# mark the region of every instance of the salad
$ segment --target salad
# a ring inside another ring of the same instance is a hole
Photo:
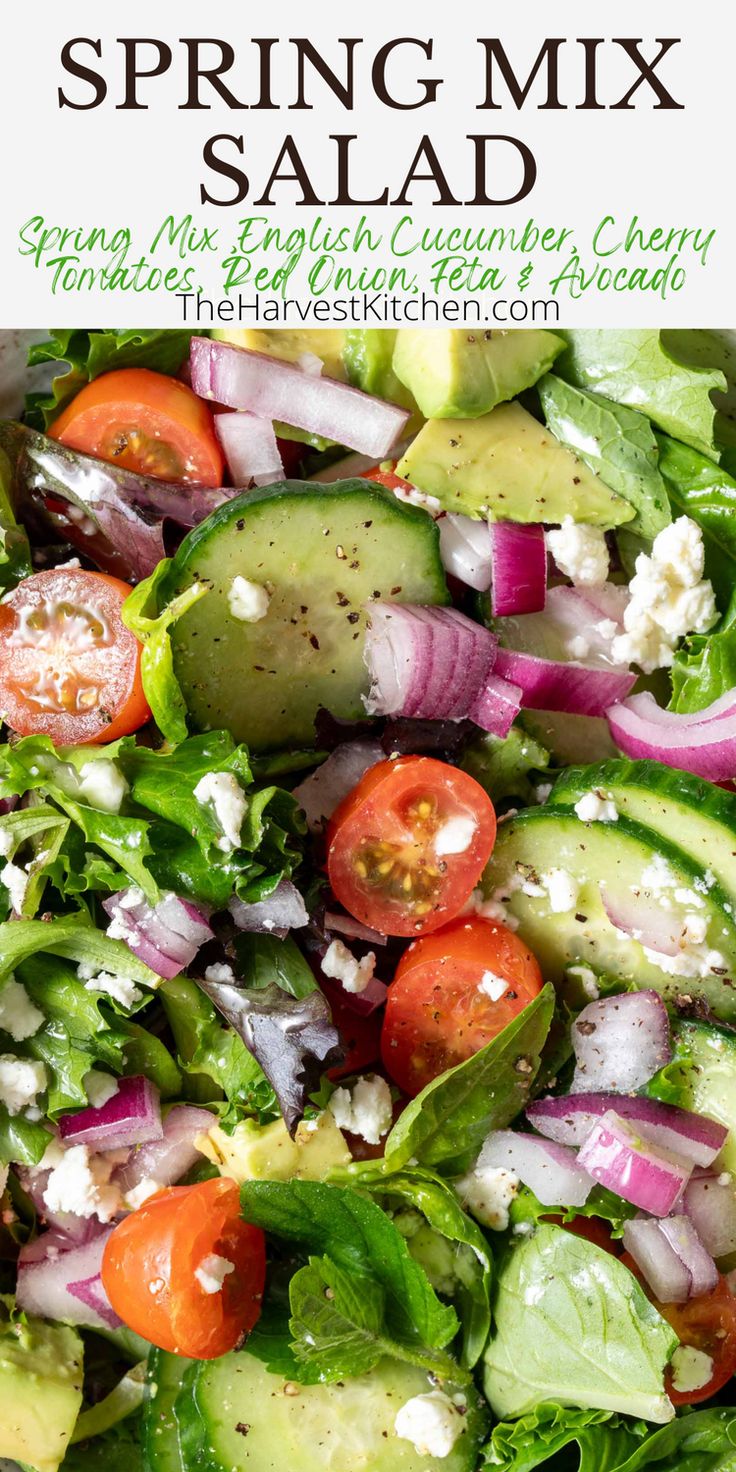
[[[736,1466],[736,438],[728,340],[707,332],[376,330],[300,332],[65,331],[29,350],[45,377],[18,419],[0,423],[0,1455],[39,1472],[356,1472],[715,1471]]]

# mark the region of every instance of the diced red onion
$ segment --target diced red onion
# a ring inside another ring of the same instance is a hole
[[[146,1143],[163,1137],[159,1094],[154,1085],[144,1076],[120,1078],[116,1094],[99,1108],[88,1107],[62,1117],[59,1122],[59,1134],[66,1145],[86,1144],[92,1151],[110,1150]]]
[[[665,955],[674,956],[680,951],[684,936],[685,924],[684,917],[673,910],[665,910],[655,896],[649,895],[642,889],[635,893],[628,889],[611,893],[607,882],[600,884],[601,901],[608,919],[616,929],[637,940],[649,949]]]
[[[714,1174],[698,1172],[693,1174],[686,1187],[683,1198],[684,1211],[693,1224],[706,1249],[714,1258],[719,1259],[736,1251],[736,1190],[732,1179],[722,1180]]]
[[[600,587],[586,588],[559,586],[548,589],[545,614],[550,629],[555,630],[566,647],[574,639],[582,637],[588,648],[585,660],[594,664],[598,661],[608,664],[612,664],[611,651],[613,638],[623,633],[623,611],[628,601],[628,587],[607,583]]]
[[[236,409],[247,410],[259,417],[286,423],[381,460],[388,456],[409,418],[409,412],[345,384],[306,373],[298,366],[265,355],[207,339],[193,338],[191,344],[192,387],[202,397]]]
[[[606,713],[612,737],[621,751],[633,758],[652,758],[666,765],[698,775],[714,782],[721,782],[736,775],[736,694],[732,691],[707,708],[690,715],[660,710],[650,692],[644,692],[610,706]]]
[[[684,1302],[690,1297],[692,1286],[692,1275],[662,1233],[660,1220],[642,1217],[626,1222],[623,1234],[623,1246],[637,1264],[657,1299],[662,1303]]]
[[[156,906],[150,906],[140,891],[129,888],[110,895],[103,903],[103,908],[124,932],[124,937],[129,949],[148,965],[156,974],[167,979],[173,978],[192,962],[199,949],[213,934],[202,911],[174,894],[165,894]]]
[[[636,679],[634,673],[589,664],[552,660],[499,647],[493,672],[521,687],[523,708],[565,712],[578,715],[601,716],[609,713],[611,706],[624,699]]]
[[[503,1168],[517,1175],[522,1182],[531,1189],[542,1204],[580,1206],[584,1204],[593,1186],[592,1178],[580,1167],[575,1152],[551,1141],[509,1130],[493,1131],[486,1139],[476,1163],[476,1170],[487,1168]]]
[[[249,932],[271,934],[283,939],[291,929],[298,929],[308,924],[309,916],[303,899],[293,882],[285,879],[280,882],[271,894],[261,901],[247,903],[235,896],[229,901],[228,908],[237,928]]]
[[[505,739],[522,706],[523,692],[520,686],[509,681],[492,672],[487,678],[482,689],[467,711],[469,718],[484,731]]]
[[[8,797],[0,799],[0,818],[13,812],[19,800],[17,796],[12,795]]]
[[[462,514],[445,513],[438,520],[441,558],[446,571],[468,586],[478,591],[487,591],[491,582],[491,540],[489,524],[484,520],[476,520]]]
[[[367,944],[385,946],[387,943],[387,936],[349,915],[330,910],[325,913],[324,920],[325,930],[367,942]]]
[[[215,416],[215,428],[226,457],[233,484],[239,487],[248,487],[252,482],[258,486],[271,484],[284,479],[284,469],[272,422],[243,411],[231,413],[223,413]]]
[[[590,1002],[581,1012],[572,1026],[571,1035],[576,1058],[576,1069],[571,1088],[572,1093],[611,1090],[618,1093],[626,1093],[644,1086],[672,1057],[668,1015],[661,997],[652,989],[625,993]]]
[[[660,1227],[663,1236],[691,1276],[691,1296],[698,1297],[710,1292],[716,1287],[719,1279],[719,1273],[714,1261],[702,1243],[694,1226],[687,1216],[674,1214],[661,1220]]]
[[[370,767],[386,759],[386,754],[378,741],[357,740],[339,745],[314,772],[293,789],[293,795],[304,812],[311,831],[318,831],[331,816],[340,803],[350,793]]]
[[[523,525],[510,522],[495,522],[490,525],[492,566],[491,599],[492,614],[496,616],[519,615],[541,611],[545,607],[547,570],[547,557],[544,532],[542,525]]]
[[[691,1174],[692,1165],[669,1155],[643,1140],[639,1133],[617,1114],[609,1110],[592,1128],[579,1151],[578,1162],[595,1180],[627,1201],[660,1218],[668,1215],[679,1198]]]
[[[160,1139],[143,1145],[132,1154],[127,1163],[115,1172],[113,1181],[125,1195],[143,1180],[152,1179],[162,1186],[174,1185],[203,1157],[193,1144],[196,1138],[210,1129],[213,1123],[213,1116],[209,1111],[189,1105],[176,1105],[168,1113],[163,1122],[163,1133]]]
[[[388,986],[376,977],[372,977],[364,989],[359,992],[352,992],[345,988],[339,980],[334,982],[335,987],[339,989],[340,999],[348,1009],[359,1015],[368,1016],[386,1003],[388,991]]]
[[[43,1242],[48,1254],[41,1260],[37,1255],[37,1243],[20,1249],[16,1289],[16,1306],[25,1312],[58,1321],[98,1329],[119,1326],[119,1319],[112,1325],[110,1316],[114,1314],[100,1282],[98,1290],[84,1291],[84,1286],[98,1280],[103,1253],[112,1228],[100,1230],[84,1244],[56,1254],[54,1242]],[[75,1294],[71,1290],[71,1284],[78,1290]],[[46,1233],[43,1238],[49,1238],[52,1234]],[[36,1249],[31,1256],[30,1247]]]
[[[453,609],[376,602],[370,606],[370,622],[366,637],[365,658],[371,677],[371,692],[364,705],[370,714],[436,719],[464,717],[485,684],[493,664],[496,650],[496,638],[488,630]]]
[[[58,1226],[53,1226],[42,1232],[34,1239],[23,1245],[23,1261],[28,1264],[35,1262],[40,1262],[85,1245],[104,1230],[98,1218],[83,1218],[74,1216],[73,1221],[78,1225],[72,1235]]]
[[[580,1147],[596,1120],[611,1110],[638,1127],[643,1137],[657,1146],[701,1167],[709,1165],[722,1149],[728,1134],[727,1129],[715,1120],[655,1099],[610,1093],[577,1093],[572,1095],[538,1099],[528,1106],[526,1112],[527,1118],[541,1134],[560,1143]]]

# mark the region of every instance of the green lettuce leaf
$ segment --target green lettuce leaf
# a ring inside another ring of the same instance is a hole
[[[12,468],[8,458],[4,451],[0,450],[0,594],[14,587],[32,572],[30,548],[26,532],[17,524],[10,492],[12,483]]]
[[[671,672],[672,694],[670,709],[679,712],[689,713],[703,709],[736,686],[736,596],[726,613],[712,632],[705,635],[690,635],[676,653]]]
[[[574,386],[553,374],[547,374],[537,386],[546,422],[553,434],[569,448],[612,489],[629,501],[636,509],[636,518],[627,525],[626,531],[651,540],[670,522],[671,516],[665,485],[659,472],[657,443],[649,420],[640,412]]]
[[[28,1120],[23,1114],[10,1116],[5,1106],[0,1106],[0,1163],[18,1163],[32,1166],[38,1164],[50,1143],[51,1135],[42,1123]]]
[[[77,964],[84,963],[94,968],[94,974],[105,972],[140,984],[155,991],[162,979],[133,954],[123,941],[109,938],[105,933],[96,929],[85,920],[75,917],[44,920],[22,920],[6,922],[0,925],[0,985],[21,962],[39,953],[46,953],[71,959]]]
[[[502,1472],[529,1472],[552,1461],[556,1468],[561,1464],[554,1459],[569,1448],[577,1447],[576,1472],[615,1472],[646,1435],[646,1428],[638,1423],[626,1423],[609,1412],[592,1409],[569,1408],[544,1401],[532,1411],[514,1421],[501,1421],[494,1428],[489,1442],[484,1450],[484,1465]],[[565,1459],[564,1467],[572,1469],[574,1463]]]
[[[559,1227],[545,1224],[510,1250],[498,1273],[493,1332],[485,1357],[484,1387],[486,1395],[498,1419],[526,1415],[544,1401],[622,1412],[658,1423],[668,1422],[675,1414],[663,1386],[664,1369],[679,1341],[673,1330],[658,1314],[631,1273],[617,1258]]]
[[[661,1472],[732,1472],[736,1462],[736,1409],[715,1407],[687,1414],[654,1432],[623,1462],[617,1466],[616,1472],[642,1472],[648,1468]]]
[[[179,618],[208,592],[207,584],[195,582],[159,612],[158,607],[158,587],[167,574],[170,563],[164,559],[157,566],[152,574],[137,585],[125,601],[121,614],[124,623],[143,645],[141,660],[141,677],[145,694],[154,719],[165,738],[173,745],[185,740],[188,733],[185,702],[175,673],[169,631]]]
[[[696,521],[702,530],[705,552],[705,575],[712,581],[719,606],[724,610],[730,601],[736,579],[736,480],[706,456],[661,434],[657,437],[660,453],[660,468],[675,515],[684,514]]]
[[[80,329],[55,330],[48,340],[31,346],[28,357],[29,367],[56,362],[63,370],[53,380],[50,392],[29,394],[26,400],[25,421],[36,429],[44,430],[84,385],[103,373],[122,368],[146,368],[166,374],[176,374],[186,359],[192,333],[183,329],[133,329],[89,331]]]
[[[513,726],[505,739],[488,733],[478,733],[464,749],[460,766],[482,786],[496,804],[508,799],[527,804],[536,801],[536,788],[539,784],[533,780],[533,775],[543,771],[549,766],[550,754],[546,748],[520,728]]]
[[[179,1063],[184,1073],[187,1095],[203,1103],[224,1097],[231,1109],[222,1122],[234,1123],[245,1113],[255,1114],[262,1120],[278,1117],[280,1112],[275,1095],[259,1064],[233,1029],[225,1026],[212,1003],[194,982],[181,976],[163,983],[159,995],[176,1044]]]
[[[559,332],[567,341],[568,349],[556,362],[557,373],[571,384],[632,408],[645,415],[663,431],[713,459],[719,458],[715,437],[716,409],[712,399],[713,391],[725,391],[728,382],[722,370],[678,361],[658,330],[638,329],[615,330],[576,329]]]
[[[439,1076],[408,1104],[387,1138],[385,1149],[386,1169],[392,1171],[405,1167],[410,1160],[450,1175],[460,1175],[473,1164],[489,1130],[506,1127],[525,1106],[540,1065],[541,1053],[551,1025],[555,1001],[553,988],[548,985],[499,1035],[467,1061]]]

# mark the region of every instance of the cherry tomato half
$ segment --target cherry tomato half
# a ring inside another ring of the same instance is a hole
[[[410,493],[414,488],[410,483],[395,474],[395,461],[393,470],[386,471],[377,467],[362,473],[362,477],[393,491],[399,490]]]
[[[214,1178],[189,1187],[173,1187],[162,1190],[125,1218],[114,1230],[105,1247],[101,1270],[102,1282],[113,1309],[127,1325],[157,1347],[192,1358],[205,1359],[218,1357],[237,1347],[259,1319],[265,1278],[265,1239],[262,1231],[241,1219],[238,1186],[225,1178]],[[211,1287],[221,1277],[221,1287]],[[231,1269],[223,1273],[223,1263]]]
[[[671,1366],[666,1370],[665,1387],[674,1406],[697,1404],[711,1398],[736,1374],[736,1300],[724,1276],[710,1293],[692,1298],[683,1303],[660,1303],[654,1296],[637,1264],[629,1254],[624,1254],[622,1260],[638,1280],[657,1310],[672,1327],[683,1345],[697,1349],[709,1356],[712,1361],[712,1374],[707,1383],[698,1389],[690,1391],[678,1391],[673,1386],[673,1372]]]
[[[328,827],[328,873],[333,892],[350,915],[390,936],[413,936],[435,930],[463,910],[492,852],[496,831],[495,811],[489,797],[474,778],[434,758],[407,756],[373,765],[338,807]]]
[[[407,1095],[415,1095],[441,1073],[472,1056],[495,1037],[540,991],[544,982],[537,961],[518,936],[504,926],[479,918],[460,919],[411,945],[402,958],[388,993],[382,1033],[382,1059],[387,1072]]]
[[[121,621],[121,608],[131,589],[126,583],[106,574],[75,569],[55,569],[33,575],[22,582],[0,602],[0,714],[19,735],[44,733],[59,745],[113,741],[138,729],[150,715],[143,691],[140,673],[141,645]]]
[[[209,406],[181,381],[147,369],[129,368],[105,373],[85,386],[49,428],[48,434],[67,446],[143,475],[217,488],[223,483],[224,457],[215,433],[213,414]]]

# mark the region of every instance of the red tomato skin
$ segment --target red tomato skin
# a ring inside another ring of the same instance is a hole
[[[496,835],[496,815],[491,800],[476,780],[453,766],[428,756],[404,756],[373,765],[336,809],[327,828],[327,869],[333,892],[348,912],[365,924],[393,936],[418,936],[439,929],[463,910],[492,853]],[[442,871],[425,914],[414,913],[411,903],[387,894],[381,882],[371,887],[357,878],[356,859],[362,844],[386,841],[409,853],[407,862],[416,875],[430,859],[435,860],[431,831],[421,834],[402,816],[408,804],[430,794],[444,820],[457,815],[472,817],[476,827],[471,841],[461,853],[449,854],[441,862]]]
[[[149,1199],[115,1228],[105,1247],[101,1270],[102,1282],[113,1309],[127,1326],[161,1349],[196,1359],[213,1359],[238,1347],[259,1319],[265,1280],[265,1234],[240,1217],[238,1188],[232,1180],[215,1178],[194,1186],[166,1188]],[[194,1270],[212,1253],[235,1263],[235,1271],[225,1277],[220,1291],[210,1295],[198,1282]]]
[[[381,1050],[384,1069],[405,1093],[414,1096],[447,1069],[465,1061],[495,1037],[540,991],[544,982],[537,961],[518,936],[500,924],[476,917],[459,918],[437,931],[412,943],[404,954],[389,989],[383,1024]],[[508,984],[506,994],[496,1001],[478,989],[486,972]]]
[[[151,717],[141,680],[141,646],[121,620],[122,605],[131,590],[129,585],[108,574],[74,569],[53,569],[27,577],[0,603],[0,710],[9,724],[19,735],[46,734],[58,745],[107,743],[138,729]],[[94,625],[101,621],[105,630],[98,643],[80,654],[66,640],[62,630],[50,650],[34,649],[34,638],[22,628],[24,619],[50,615],[53,636],[53,617],[69,605]],[[82,713],[59,709],[45,709],[33,699],[32,690],[36,679],[43,681],[47,669],[58,670],[59,660],[73,687],[77,674],[99,693],[95,704]]]
[[[336,1081],[369,1068],[380,1060],[381,1042],[381,1014],[377,1011],[367,1015],[360,1015],[345,1001],[343,990],[339,984],[320,975],[319,984],[329,1003],[333,1022],[338,1031],[345,1054],[344,1060],[330,1069],[327,1076],[332,1080]]]
[[[49,436],[78,451],[156,478],[213,487],[222,485],[226,461],[215,432],[213,410],[182,381],[148,369],[129,368],[110,371],[91,381],[77,394],[48,429]]]

